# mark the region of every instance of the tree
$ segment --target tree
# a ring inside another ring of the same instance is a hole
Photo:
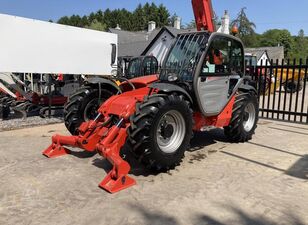
[[[143,5],[139,4],[133,12],[131,12],[125,9],[117,9],[113,10],[107,9],[105,11],[99,10],[95,13],[93,12],[86,16],[80,17],[79,15],[65,16],[59,19],[57,23],[73,26],[84,27],[92,29],[92,27],[99,30],[105,30],[108,28],[113,28],[119,25],[122,29],[130,31],[135,31],[146,30],[148,25],[148,21],[155,21],[158,28],[169,24],[170,15],[168,10],[162,3],[158,6],[154,3],[147,3]]]
[[[167,8],[162,4],[161,3],[158,7],[157,11],[158,17],[159,18],[157,22],[158,27],[162,27],[167,25],[168,24],[168,20],[170,16],[170,14]]]
[[[231,25],[233,26],[237,26],[239,31],[239,35],[242,40],[246,46],[251,46],[255,45],[256,38],[255,35],[255,31],[256,25],[248,19],[248,18],[245,11],[246,9],[244,6],[238,14],[237,18],[236,19],[232,21]]]
[[[290,56],[288,55],[294,46],[294,40],[292,37],[291,33],[287,30],[271,29],[262,34],[261,38],[260,39],[260,45],[263,46],[274,46],[272,47],[279,46],[283,46],[285,51],[285,55],[288,57]]]
[[[294,41],[294,43],[293,47],[290,51],[289,53],[289,57],[293,59],[294,57],[298,63],[300,59],[301,59],[305,60],[308,56],[308,41],[306,37],[303,29],[301,29],[298,34],[298,36],[293,37]]]
[[[146,28],[147,23],[145,13],[141,4],[139,4],[133,13],[134,27],[133,29],[134,31],[143,30]]]
[[[58,21],[57,23],[65,25],[71,25],[70,20],[68,16],[63,16],[65,17],[61,17]]]
[[[196,28],[196,24],[195,20],[192,20],[190,23],[186,24],[185,28],[188,29],[192,29]]]
[[[100,22],[95,19],[91,22],[91,24],[87,26],[86,27],[86,28],[95,30],[100,31],[106,31],[107,27],[106,25],[101,22]]]

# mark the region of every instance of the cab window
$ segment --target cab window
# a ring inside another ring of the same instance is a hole
[[[152,75],[157,73],[158,67],[158,62],[155,57],[146,57],[144,60],[143,64],[143,68],[144,74],[142,75]]]
[[[244,61],[242,44],[237,41],[227,37],[216,37],[210,44],[205,59],[202,70],[202,75],[214,75],[212,74],[222,75],[241,74],[241,71],[243,71]]]

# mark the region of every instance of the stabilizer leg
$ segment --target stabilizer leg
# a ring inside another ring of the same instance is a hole
[[[63,145],[76,146],[77,144],[78,137],[74,136],[64,136],[56,135],[52,137],[52,144],[46,149],[42,152],[42,154],[49,158],[53,158],[65,155],[70,153],[70,150],[67,149],[63,147]]]
[[[102,188],[111,193],[115,193],[122,190],[132,186],[136,184],[136,181],[132,178],[128,176],[130,169],[130,165],[125,161],[121,158],[120,153],[121,148],[124,146],[126,139],[127,135],[126,128],[120,128],[121,124],[120,122],[118,125],[113,127],[110,131],[107,137],[101,142],[97,145],[97,149],[99,153],[105,157],[109,162],[113,164],[113,168],[99,185]]]
[[[42,154],[47,157],[50,158],[54,158],[62,156],[70,153],[70,150],[67,149],[62,146],[58,145],[58,147],[55,143],[51,144],[46,150],[44,150]]]
[[[104,179],[99,185],[99,187],[100,187],[107,191],[111,193],[115,193],[127,188],[128,188],[136,184],[136,181],[132,178],[126,175],[123,175],[117,178],[116,179],[112,178],[112,175],[113,171],[110,171],[106,177]]]

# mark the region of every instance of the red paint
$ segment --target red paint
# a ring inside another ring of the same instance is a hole
[[[235,100],[235,96],[233,96],[230,100],[226,107],[224,109],[219,115],[215,116],[207,117],[203,116],[201,112],[195,112],[193,116],[194,118],[195,124],[193,130],[198,131],[200,131],[202,127],[211,126],[221,128],[229,125],[230,121],[232,117],[232,111]]]
[[[151,75],[147,76],[139,77],[132,79],[128,80],[133,84],[136,89],[139,89],[145,87],[150,84],[157,81],[158,79],[158,75]],[[120,86],[124,92],[132,90],[132,89],[131,85],[127,82],[126,81],[122,83],[121,82]]]
[[[214,24],[213,22],[214,14],[213,12],[211,0],[192,0],[192,4],[195,18],[197,29],[198,31],[205,30],[206,30],[210,32],[214,32],[215,30]]]

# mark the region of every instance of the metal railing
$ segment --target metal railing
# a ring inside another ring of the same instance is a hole
[[[308,77],[307,73],[308,67],[308,59],[304,61],[302,59],[298,60],[294,60],[270,61],[261,62],[260,66],[254,66],[248,63],[246,70],[247,75],[250,75],[256,84],[258,92],[258,98],[260,106],[260,117],[263,118],[308,124]]]

